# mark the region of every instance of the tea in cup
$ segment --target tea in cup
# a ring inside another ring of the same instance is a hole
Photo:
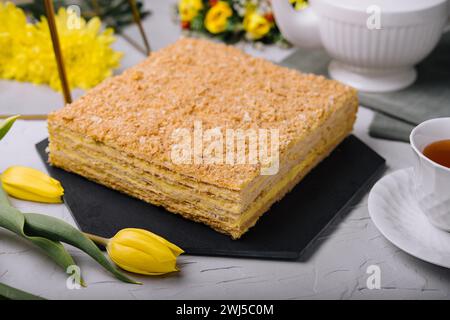
[[[414,167],[414,186],[419,206],[427,216],[430,222],[437,227],[450,232],[450,118],[437,118],[420,123],[411,133],[410,138],[410,142],[416,156],[417,161]]]

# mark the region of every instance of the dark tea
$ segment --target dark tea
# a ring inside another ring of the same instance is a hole
[[[423,153],[426,157],[435,162],[439,164],[448,168],[450,168],[450,139],[446,140],[442,140],[434,142],[425,147]]]

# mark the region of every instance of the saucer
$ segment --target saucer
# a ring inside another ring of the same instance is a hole
[[[413,169],[410,168],[397,171],[384,177],[377,182],[371,191],[369,196],[368,207],[371,218],[377,228],[389,241],[402,250],[420,259],[443,267],[450,268],[450,234],[433,226],[419,207],[413,192]]]

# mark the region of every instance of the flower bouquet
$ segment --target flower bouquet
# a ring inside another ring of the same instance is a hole
[[[61,85],[53,50],[50,32],[46,18],[42,15],[40,20],[35,23],[30,22],[25,11],[17,7],[11,2],[0,3],[0,79],[4,79],[29,82],[36,84],[47,84],[54,89],[60,91]],[[104,29],[99,18],[95,17],[87,21],[83,18],[77,16],[76,12],[61,7],[55,17],[67,70],[70,87],[86,89],[93,87],[112,74],[114,69],[118,67],[123,54],[114,50],[111,45],[115,40],[114,33],[111,28]]]
[[[234,43],[243,40],[255,43],[274,44],[287,47],[288,43],[283,37],[276,24],[271,7],[270,0],[179,0],[177,8],[177,16],[182,29],[188,33],[208,35],[219,39],[228,43]],[[288,0],[294,5],[296,9],[300,9],[307,5],[307,1],[303,0]]]

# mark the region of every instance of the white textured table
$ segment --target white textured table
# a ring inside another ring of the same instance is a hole
[[[213,298],[226,299],[267,298],[282,299],[345,299],[378,298],[450,299],[450,270],[428,264],[406,254],[385,240],[372,223],[368,215],[367,196],[345,216],[340,216],[320,237],[299,261],[289,262],[193,256],[181,256],[181,273],[163,277],[137,277],[144,282],[143,286],[124,284],[117,281],[83,253],[74,248],[68,247],[80,267],[88,284],[88,288],[77,290],[66,289],[67,275],[36,249],[7,231],[0,229],[0,281],[51,299],[209,299]],[[46,124],[42,121],[18,121],[8,136],[0,144],[0,172],[12,165],[23,165],[45,170],[34,148],[34,144],[47,137]],[[385,158],[389,167],[387,172],[411,166],[414,157],[407,144],[373,139],[366,134],[373,114],[368,109],[360,108],[354,134]],[[153,48],[159,48],[177,38],[177,27],[173,26],[168,17],[170,8],[163,0],[151,2],[148,6],[155,12],[145,23]],[[14,205],[24,211],[43,213],[61,218],[70,223],[75,223],[64,205],[45,205],[13,200]],[[381,270],[381,289],[368,289],[366,283],[368,276],[366,272],[369,265],[378,265]],[[274,49],[255,52],[273,60],[279,60],[290,52]],[[129,35],[139,40],[136,30],[130,28]],[[23,98],[17,95],[15,102],[21,103]],[[0,108],[7,102],[0,100]],[[2,84],[1,88],[5,89],[7,84]]]

